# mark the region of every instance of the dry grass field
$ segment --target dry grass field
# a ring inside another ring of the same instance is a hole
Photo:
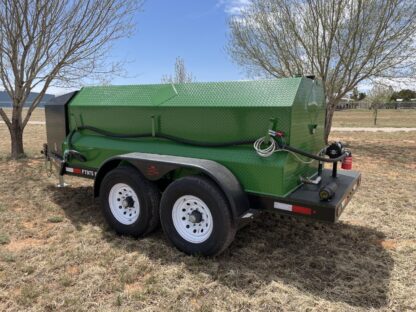
[[[366,109],[358,109],[352,110],[336,111],[334,117],[333,122],[333,126],[335,127],[416,127],[416,109],[380,109],[378,113],[377,125],[375,126],[374,123],[373,111]]]
[[[97,201],[93,199],[91,181],[73,178],[66,180],[72,185],[64,189],[55,188],[56,178],[47,176],[39,151],[45,139],[45,126],[31,124],[26,131],[26,149],[30,158],[19,161],[8,161],[9,144],[5,126],[0,124],[0,311],[267,311],[416,311],[416,132],[402,133],[335,133],[334,138],[349,142],[354,152],[354,168],[362,172],[363,180],[361,188],[336,224],[329,224],[284,218],[268,213],[262,215],[247,227],[239,231],[233,244],[223,255],[210,259],[186,256],[170,246],[160,230],[140,240],[118,236],[108,228],[101,215]]]
[[[38,108],[37,110],[36,108],[32,114],[30,121],[44,121],[45,119],[45,110],[42,108]],[[12,110],[9,108],[4,108],[4,110],[9,117],[11,116]],[[25,107],[23,111],[23,116],[26,116],[27,110]]]

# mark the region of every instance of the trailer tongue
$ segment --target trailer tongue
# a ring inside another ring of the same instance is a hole
[[[324,147],[323,134],[325,109],[323,91],[320,81],[308,78],[276,79],[278,80],[161,85],[91,87],[57,98],[46,107],[46,115],[48,143],[43,153],[56,164],[62,177],[66,174],[94,179],[94,192],[101,200],[103,212],[108,222],[118,233],[139,236],[151,232],[160,221],[168,239],[180,250],[192,254],[214,255],[223,251],[231,242],[239,226],[259,211],[266,209],[289,215],[296,215],[333,222],[337,220],[360,184],[359,172],[339,170],[338,163],[344,169],[352,169],[352,153],[339,141]],[[332,169],[324,169],[324,163],[331,163]]]

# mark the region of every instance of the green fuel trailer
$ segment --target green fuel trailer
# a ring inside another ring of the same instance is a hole
[[[108,222],[118,233],[139,236],[149,233],[160,223],[169,240],[182,251],[192,254],[214,255],[220,253],[231,243],[238,228],[260,211],[266,209],[289,215],[299,215],[326,221],[336,221],[360,183],[360,174],[352,171],[338,172],[337,163],[342,162],[342,168],[350,169],[351,154],[340,141],[324,147],[325,101],[321,82],[310,76],[270,80],[203,83],[89,87],[56,98],[46,106],[47,142],[43,153],[57,165],[61,176],[68,174],[94,179],[94,193],[101,201],[103,212]],[[325,162],[332,163],[332,170],[322,168]]]

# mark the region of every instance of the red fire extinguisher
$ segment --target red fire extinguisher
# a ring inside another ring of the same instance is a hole
[[[352,156],[351,152],[348,152],[348,155],[343,159],[342,163],[341,168],[345,170],[351,170],[352,168]]]

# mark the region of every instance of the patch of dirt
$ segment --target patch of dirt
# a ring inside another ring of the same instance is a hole
[[[385,240],[381,240],[377,241],[377,244],[381,245],[384,249],[391,250],[396,250],[397,248],[406,247],[416,247],[416,240],[412,240],[400,239],[397,240],[393,239],[389,239]]]
[[[25,228],[28,229],[33,229],[38,225],[36,224],[32,221],[25,221],[22,223]]]
[[[411,170],[416,170],[416,163],[411,163],[413,164],[406,164],[405,167]]]
[[[143,290],[143,286],[142,283],[138,282],[134,282],[136,283],[125,284],[124,287],[124,291],[125,293],[130,295],[136,293],[141,292]]]
[[[80,268],[78,266],[72,265],[73,266],[69,266],[66,268],[66,272],[71,275],[79,275],[80,271]]]
[[[7,250],[15,252],[21,251],[27,249],[45,244],[46,242],[47,241],[38,239],[30,238],[26,238],[28,239],[15,240],[11,241],[6,247]]]
[[[18,288],[14,288],[11,290],[11,294],[16,297],[20,296],[21,292],[21,288],[19,286]]]

